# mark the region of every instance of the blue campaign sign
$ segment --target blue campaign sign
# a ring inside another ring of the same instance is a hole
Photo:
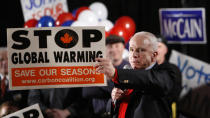
[[[161,33],[168,41],[168,43],[195,44],[206,44],[206,30],[205,13],[205,9],[203,8],[163,8],[159,10],[160,22]]]

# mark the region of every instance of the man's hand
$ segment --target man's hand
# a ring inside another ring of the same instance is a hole
[[[121,99],[124,95],[124,91],[118,88],[113,88],[111,95],[112,99],[112,101],[115,101]]]
[[[52,118],[53,118],[54,115],[51,109],[46,109],[45,114],[46,112],[47,117]]]
[[[70,114],[70,112],[66,109],[63,110],[59,109],[52,109],[52,110],[56,116],[55,118],[67,118]]]
[[[98,63],[94,66],[96,67],[96,71],[102,73],[103,73],[109,78],[113,78],[115,73],[115,69],[113,65],[109,59],[101,58],[97,58],[95,59]]]
[[[0,74],[2,74],[2,76],[7,76],[8,72],[8,62],[3,59],[2,60],[0,56]]]
[[[66,109],[63,110],[59,109],[48,109],[45,111],[48,117],[51,118],[67,118],[70,114],[70,112]]]

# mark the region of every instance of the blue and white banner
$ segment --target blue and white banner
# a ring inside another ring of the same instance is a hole
[[[161,33],[168,41],[168,43],[173,44],[171,43],[182,44],[205,44],[207,40],[206,39],[206,28],[205,13],[205,9],[203,8],[163,8],[159,10],[159,14],[160,22]]]
[[[205,85],[210,86],[210,66],[209,64],[194,58],[183,54],[174,50],[173,50],[171,54],[169,62],[170,62],[178,66],[182,73],[182,86],[183,88],[180,97],[184,96],[186,94],[192,89],[198,87],[202,85]]]
[[[61,13],[65,12],[69,12],[68,11],[67,1],[65,0],[21,0],[21,4],[24,17],[24,20],[27,21],[30,19],[35,19],[39,20],[42,16],[52,16],[55,20]]]

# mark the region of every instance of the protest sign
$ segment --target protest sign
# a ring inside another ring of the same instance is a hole
[[[8,44],[8,57],[10,85],[10,89],[31,89],[50,88],[73,87],[96,86],[102,86],[106,85],[106,80],[103,74],[97,72],[94,66],[95,62],[95,58],[100,57],[105,57],[105,32],[104,27],[70,27],[66,28],[62,27],[52,28],[10,28],[7,30]]]
[[[177,51],[173,50],[169,60],[172,64],[173,63],[178,66],[182,73],[182,86],[183,88],[180,97],[182,97],[183,96],[193,88],[200,87],[198,86],[205,85],[210,85],[210,68],[209,64],[208,64],[204,62],[189,56],[183,54]]]
[[[42,16],[52,16],[55,20],[61,13],[66,12],[68,12],[67,1],[65,0],[21,0],[21,4],[24,17],[25,22],[29,20],[30,19],[35,19],[39,20]]]
[[[13,113],[8,115],[2,118],[44,118],[42,113],[38,104],[34,104],[34,105],[28,107]]]

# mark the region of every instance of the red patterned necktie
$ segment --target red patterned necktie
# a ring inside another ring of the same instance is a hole
[[[6,87],[6,82],[5,84],[6,80],[6,77],[4,77],[1,81],[1,98],[3,98],[5,93]]]

